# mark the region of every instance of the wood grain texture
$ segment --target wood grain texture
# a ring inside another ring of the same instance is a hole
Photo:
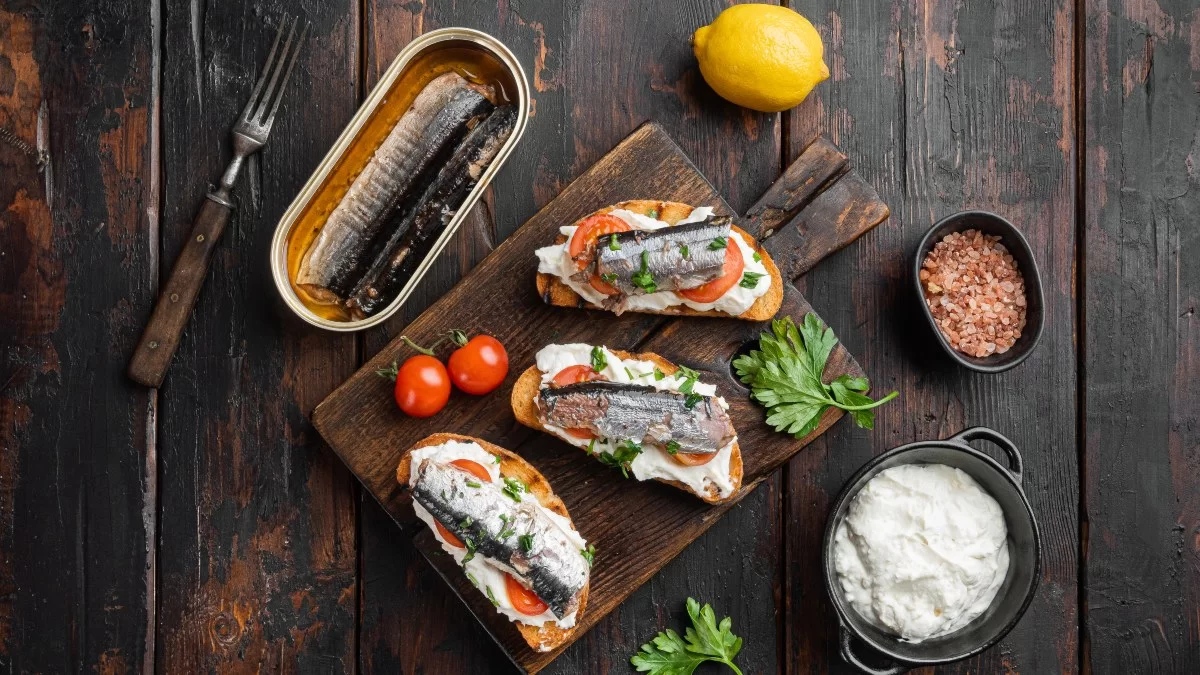
[[[275,222],[357,108],[358,2],[213,4],[167,1],[163,18],[163,166],[165,203],[162,234],[163,260],[174,260],[211,182],[218,179],[230,155],[229,130],[248,97],[285,12],[302,12],[313,24],[273,127],[271,141],[244,172],[234,192],[238,207],[213,260],[211,271],[160,394],[161,514],[158,668],[171,672],[354,672],[357,586],[355,519],[352,479],[309,427],[305,414],[355,366],[354,338],[307,331],[279,303],[266,262]]]
[[[818,0],[803,7],[824,38],[832,77],[788,115],[791,155],[823,133],[850,157],[850,166],[879,191],[892,210],[891,222],[809,272],[801,289],[860,361],[878,392],[900,390],[900,398],[879,410],[873,433],[840,424],[789,463],[785,539],[787,543],[786,650],[789,673],[854,672],[838,655],[832,611],[820,579],[821,539],[829,506],[849,476],[873,455],[913,440],[943,438],[975,424],[991,426],[1013,439],[1026,456],[1025,487],[1043,533],[1043,575],[1035,601],[1019,625],[1000,645],[970,660],[936,669],[940,672],[1069,672],[1078,668],[1078,516],[1073,273],[1075,190],[1073,67],[1073,4],[1067,0],[1038,3],[935,1],[875,3]],[[1002,375],[978,375],[957,368],[941,353],[920,316],[908,274],[916,242],[938,218],[971,207],[992,210],[1012,220],[1028,237],[1042,271],[1047,304],[1047,329],[1031,360]]]
[[[465,222],[451,245],[395,319],[365,337],[364,354],[375,353],[469,270],[479,259],[643,121],[652,119],[663,125],[733,206],[743,209],[776,178],[780,157],[778,116],[752,113],[723,102],[703,83],[686,42],[693,29],[710,21],[726,5],[716,0],[690,0],[666,4],[633,1],[574,3],[521,0],[493,4],[428,0],[423,3],[391,0],[367,3],[368,71],[379,72],[411,37],[437,27],[460,25],[483,29],[507,43],[524,66],[534,88],[532,117],[523,139],[489,188],[487,201],[475,209],[478,227]],[[697,547],[687,550],[556,662],[549,671],[567,673],[626,669],[628,656],[652,633],[674,623],[688,595],[701,596],[732,615],[735,622],[765,637],[747,644],[743,658],[755,671],[772,672],[777,669],[776,616],[771,610],[779,591],[778,493],[773,484],[754,493],[711,530]],[[369,497],[362,506],[363,621],[362,666],[439,673],[511,672],[511,667],[457,602],[424,561],[409,562],[416,550],[398,544],[394,526]],[[407,621],[411,609],[425,618],[420,622]],[[738,546],[717,545],[726,540],[738,542]]]
[[[50,191],[34,160],[10,144],[0,141],[0,669],[9,672],[116,672],[141,669],[154,655],[146,632],[154,617],[153,573],[154,449],[147,432],[155,408],[152,395],[124,379],[122,362],[132,348],[143,305],[153,296],[155,253],[148,231],[153,228],[152,78],[155,66],[150,15],[145,5],[117,1],[39,6],[20,2],[0,4],[0,126],[33,149],[47,148],[54,181]]]
[[[643,187],[669,201],[717,205],[720,212],[730,210],[658,126],[644,125],[564,190],[404,332],[413,339],[428,343],[466,315],[487,322],[490,332],[507,345],[512,364],[528,364],[539,347],[552,341],[582,341],[647,350],[701,371],[727,399],[744,448],[746,494],[788,457],[839,418],[839,412],[829,411],[817,432],[801,442],[774,433],[733,375],[729,364],[735,354],[758,337],[762,325],[725,319],[686,318],[662,322],[654,317],[563,310],[542,305],[532,283],[537,261],[528,252],[556,235],[558,227]],[[613,484],[614,479],[564,444],[516,425],[507,407],[495,403],[506,399],[519,365],[502,388],[488,397],[456,396],[437,417],[424,420],[403,417],[390,402],[389,385],[374,373],[406,350],[398,340],[389,345],[317,408],[313,417],[316,426],[372,494],[399,523],[416,524],[408,500],[393,476],[402,450],[436,430],[448,428],[490,440],[515,451],[539,468],[567,503],[582,534],[602,551],[593,575],[589,610],[580,620],[580,633],[594,625],[733,505],[711,508],[685,495],[654,484]],[[462,578],[461,595],[521,666],[533,673],[546,666],[558,653],[536,654],[488,606],[485,597],[471,593]],[[788,287],[780,314],[800,317],[812,310],[798,292]],[[861,373],[844,348],[837,348],[826,374]],[[647,516],[636,519],[611,518],[610,485],[622,491],[621,508]],[[442,566],[454,564],[448,557],[434,556]]]
[[[1200,660],[1200,438],[1200,317],[1200,239],[1195,220],[1200,208],[1200,176],[1196,168],[1200,135],[1200,12],[1193,1],[1111,2],[1092,0],[1086,3],[1086,197],[1083,260],[1086,394],[1084,418],[1086,551],[1085,657],[1094,673],[1194,672]]]

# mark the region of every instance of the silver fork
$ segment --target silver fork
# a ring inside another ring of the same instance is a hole
[[[213,252],[232,212],[231,192],[246,158],[261,149],[267,141],[288,80],[309,28],[307,23],[297,32],[301,20],[285,18],[280,25],[266,62],[246,106],[232,129],[234,155],[216,188],[209,192],[194,222],[192,231],[172,269],[171,275],[163,288],[129,365],[128,373],[133,380],[151,387],[160,386],[206,276]]]

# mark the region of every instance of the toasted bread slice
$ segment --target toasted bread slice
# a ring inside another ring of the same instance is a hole
[[[534,365],[525,370],[514,384],[511,397],[511,403],[515,418],[525,426],[546,432],[539,419],[535,402],[541,385],[542,372]],[[710,484],[707,492],[700,493],[679,481],[658,479],[659,481],[693,494],[711,504],[718,504],[733,498],[741,487],[743,476],[743,462],[739,444],[735,441],[732,448],[729,468],[734,489],[723,499],[716,487]],[[608,350],[623,359],[635,359],[652,361],[667,375],[673,374],[678,368],[661,356],[650,352],[635,354],[619,350]]]
[[[444,433],[436,433],[423,439],[404,452],[397,469],[397,481],[407,489],[413,450],[420,448],[444,444],[449,441],[474,442],[481,446],[485,451],[501,458],[500,475],[518,478],[526,485],[527,492],[535,497],[541,505],[574,524],[562,500],[555,495],[545,477],[535,468],[515,453],[481,439],[463,435]],[[565,629],[554,623],[547,623],[540,627],[514,622],[514,624],[531,648],[541,652],[551,651],[565,643],[576,628]],[[590,588],[590,580],[582,589],[576,614],[577,625],[585,610]]]
[[[757,298],[753,305],[740,315],[732,315],[716,310],[699,311],[684,305],[678,305],[659,310],[628,310],[639,312],[678,316],[698,316],[729,317],[755,321],[765,321],[775,316],[781,306],[783,295],[783,279],[780,271],[767,252],[745,231],[735,226],[732,230],[759,254],[771,280],[771,285],[766,294]],[[687,204],[646,200],[630,200],[603,208],[579,220],[577,224],[590,217],[621,209],[648,216],[655,214],[658,219],[672,225],[687,217],[695,208]],[[585,300],[555,275],[538,272],[536,281],[538,293],[548,305],[566,307],[584,307],[596,309],[604,309]],[[566,242],[566,236],[559,235],[555,243],[562,244]]]

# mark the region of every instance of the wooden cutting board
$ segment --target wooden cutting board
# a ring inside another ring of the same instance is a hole
[[[589,601],[574,637],[578,638],[627,598],[781,464],[840,418],[840,411],[828,410],[817,430],[801,441],[773,431],[765,424],[763,409],[753,403],[730,369],[733,356],[755,342],[766,324],[715,318],[681,318],[557,308],[544,305],[535,288],[536,249],[553,241],[560,227],[606,205],[629,199],[655,199],[714,206],[718,214],[734,214],[661,127],[649,122],[630,135],[516,231],[451,290],[402,331],[414,341],[428,344],[453,328],[493,335],[505,344],[510,356],[510,374],[502,388],[482,398],[455,393],[442,413],[424,420],[405,417],[394,405],[390,384],[374,372],[413,354],[397,338],[318,406],[312,416],[317,429],[373,496],[399,524],[521,670],[536,674],[567,646],[546,654],[532,651],[509,622],[498,614],[413,514],[409,497],[395,481],[395,469],[403,451],[432,432],[452,432],[480,437],[517,452],[539,469],[565,502],[581,535],[597,548]],[[582,341],[636,352],[651,351],[697,370],[729,402],[744,457],[745,484],[732,501],[715,507],[660,483],[630,481],[559,440],[517,424],[508,405],[512,384],[543,345]],[[761,240],[789,281],[884,220],[890,213],[873,189],[847,167],[846,156],[821,138],[810,145],[738,224]],[[825,377],[864,373],[840,344],[828,362]],[[779,316],[791,315],[798,321],[812,309],[791,283],[785,283],[785,296]]]

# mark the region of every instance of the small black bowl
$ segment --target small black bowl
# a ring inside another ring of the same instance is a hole
[[[938,341],[947,354],[963,367],[983,373],[999,373],[1015,367],[1031,354],[1041,337],[1044,326],[1044,300],[1039,270],[1031,248],[1022,233],[1004,217],[985,211],[974,210],[955,213],[940,220],[925,234],[916,250],[912,269],[913,283],[921,309]],[[1026,326],[1012,348],[1004,353],[981,358],[969,356],[953,348],[937,326],[926,302],[919,275],[923,261],[936,244],[949,233],[975,229],[987,234],[1001,237],[1000,243],[1005,246],[1014,258],[1023,277],[1026,297]]]
[[[1032,601],[1040,578],[1040,535],[1032,509],[1021,488],[1022,458],[1016,446],[1001,434],[985,427],[973,427],[942,441],[917,442],[893,449],[867,463],[844,486],[834,505],[826,527],[823,546],[826,590],[839,617],[841,654],[844,660],[870,675],[895,675],[911,668],[948,663],[972,656],[996,644],[1016,625]],[[838,579],[833,556],[834,537],[838,527],[845,518],[852,498],[876,475],[886,469],[905,464],[943,464],[961,469],[973,478],[997,501],[1005,515],[1010,562],[1007,576],[988,610],[964,627],[948,635],[912,644],[878,628],[861,616],[846,600]],[[854,650],[854,637],[891,662],[886,668],[875,668],[865,663]],[[987,440],[999,446],[1008,457],[1010,466],[1006,468],[986,454],[967,445],[974,440]]]

